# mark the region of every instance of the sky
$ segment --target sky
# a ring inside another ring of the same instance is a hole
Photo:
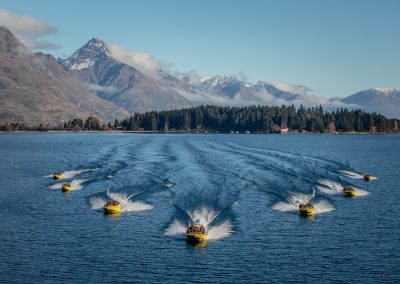
[[[132,54],[148,62],[154,60],[174,71],[195,71],[202,76],[222,74],[233,75],[252,83],[262,80],[304,85],[312,90],[308,94],[330,98],[349,95],[362,90],[376,87],[400,88],[400,1],[394,0],[241,0],[141,0],[88,1],[12,0],[0,0],[0,24],[8,24],[11,31],[18,34],[30,48],[47,52],[59,57],[67,57],[93,37],[101,38],[108,44],[125,51],[133,50]]]

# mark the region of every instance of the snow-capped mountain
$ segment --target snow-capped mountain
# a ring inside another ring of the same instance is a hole
[[[329,98],[314,96],[308,94],[309,89],[306,86],[289,84],[275,81],[260,81],[254,84],[240,80],[232,76],[220,75],[209,77],[200,77],[196,74],[179,72],[178,73],[161,76],[163,80],[168,82],[184,95],[189,94],[187,97],[191,102],[204,102],[217,104],[234,105],[261,104],[275,105],[290,104],[297,106],[303,105],[310,106],[322,105],[326,110],[333,110],[337,108],[346,108],[353,109],[360,108],[370,112],[378,112],[390,117],[400,117],[400,89],[378,88],[363,91],[345,98]]]
[[[96,61],[112,60],[112,57],[107,48],[104,42],[97,38],[93,38],[83,47],[75,52],[69,57],[65,60],[59,58],[59,61],[63,66],[66,70],[78,70],[85,69],[89,68],[94,65]]]
[[[112,121],[116,118],[126,117],[128,113],[123,109],[106,100],[100,98],[82,86],[81,82],[72,76],[61,67],[52,55],[40,53],[33,53],[28,49],[6,28],[0,26],[0,122],[7,121],[29,123],[42,123],[54,125],[59,125],[70,119],[79,118],[86,119],[91,113],[99,117],[105,122]]]
[[[160,110],[186,107],[192,104],[174,90],[165,86],[150,76],[145,75],[133,66],[120,62],[113,57],[104,41],[93,38],[83,46],[66,59],[59,59],[58,62],[69,72],[81,80],[82,83],[88,88],[95,91],[99,97],[106,99],[125,109],[130,113],[147,111],[152,110]]]
[[[278,105],[287,104],[313,106],[321,104],[326,109],[334,109],[338,107],[351,108],[361,108],[370,112],[377,112],[390,117],[400,117],[400,89],[377,88],[362,91],[345,98],[328,99],[309,95],[307,87],[272,81],[262,81],[255,83],[250,83],[232,76],[222,75],[202,77],[195,72],[181,73],[174,73],[167,70],[158,70],[149,74],[140,71],[131,64],[124,63],[121,57],[116,57],[102,40],[94,38],[67,58],[57,60],[51,55],[30,52],[7,28],[0,27],[0,121],[13,121],[35,123],[43,122],[58,123],[76,117],[85,118],[91,113],[101,117],[105,122],[118,118],[125,117],[132,113],[153,110],[175,109],[203,104],[232,105],[242,105],[257,104]]]
[[[59,63],[69,72],[80,79],[89,89],[96,91],[99,97],[109,100],[132,113],[153,110],[163,110],[194,106],[202,104],[235,105],[265,104],[279,106],[285,104],[298,106],[302,104],[306,106],[322,105],[326,109],[335,109],[339,107],[350,108],[362,108],[369,111],[376,111],[389,116],[399,116],[399,104],[393,95],[379,98],[369,101],[364,91],[346,98],[339,98],[329,99],[308,94],[309,89],[305,86],[289,84],[275,81],[260,81],[256,83],[252,83],[241,80],[234,76],[224,75],[201,77],[194,71],[186,73],[182,72],[173,73],[168,70],[153,70],[152,74],[142,72],[130,61],[126,61],[120,56],[114,56],[105,42],[95,37],[65,60],[59,58]]]
[[[354,104],[359,106],[369,112],[375,112],[383,114],[389,117],[400,117],[400,89],[392,88],[371,88],[373,89],[364,90],[349,96],[340,101],[350,104]]]
[[[283,99],[284,100],[295,100],[301,96],[298,94],[292,93],[276,88],[273,83],[267,82],[259,82],[254,84],[240,80],[234,76],[220,75],[209,77],[200,77],[195,74],[179,72],[175,74],[169,73],[164,73],[160,76],[163,82],[173,87],[184,95],[185,93],[189,93],[188,99],[193,102],[203,102],[230,105],[238,105],[271,103],[275,100]]]

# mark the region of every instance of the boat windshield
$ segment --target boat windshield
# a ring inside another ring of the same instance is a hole
[[[302,209],[304,209],[313,208],[313,207],[312,203],[309,203],[305,204],[299,204],[299,208]]]
[[[203,233],[203,234],[205,233],[205,229],[204,226],[198,225],[193,225],[189,227],[188,226],[187,233]]]
[[[112,201],[108,201],[107,204],[108,205],[114,206],[118,206],[119,204],[119,202],[114,200],[110,200]]]

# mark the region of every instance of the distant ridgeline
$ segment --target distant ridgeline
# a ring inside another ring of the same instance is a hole
[[[332,132],[351,132],[394,133],[399,132],[398,126],[400,122],[398,119],[389,119],[382,115],[374,113],[367,113],[361,110],[338,109],[330,112],[323,110],[322,106],[309,108],[302,106],[297,109],[293,106],[283,106],[279,107],[259,106],[227,107],[208,105],[176,110],[162,111],[154,111],[142,113],[137,113],[132,116],[121,121],[115,120],[114,124],[109,123],[101,125],[99,119],[91,115],[84,121],[78,118],[69,121],[54,129],[42,124],[36,127],[27,127],[23,124],[14,123],[0,125],[0,130],[6,131],[23,130],[43,131],[52,130],[70,130],[74,131],[85,130],[98,130],[103,131],[116,130],[139,131],[156,131],[215,132],[249,132],[256,133],[311,132],[317,133]]]
[[[230,132],[232,131],[247,132],[265,132],[269,133],[290,132],[300,132],[304,131],[321,133],[326,132],[347,132],[351,131],[360,132],[372,132],[391,133],[398,132],[398,125],[400,121],[397,119],[389,119],[381,115],[374,113],[370,114],[360,110],[355,110],[339,109],[335,111],[328,112],[324,112],[322,106],[309,108],[301,106],[297,109],[293,106],[288,107],[284,106],[279,107],[259,106],[227,107],[209,105],[176,110],[154,112],[138,113],[124,120],[120,123],[116,121],[115,125],[127,130],[163,131],[168,130],[188,130]]]

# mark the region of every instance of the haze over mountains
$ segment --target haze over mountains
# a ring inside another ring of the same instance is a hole
[[[127,111],[106,100],[100,98],[83,86],[79,80],[64,70],[57,62],[53,56],[40,53],[32,53],[5,28],[0,26],[0,121],[14,121],[34,124],[56,122],[61,123],[75,117],[86,117],[91,113],[97,115],[105,120],[111,120],[117,117],[128,115]]]
[[[105,43],[98,39],[92,39],[82,47],[65,60],[61,59],[58,60],[65,70],[80,80],[87,88],[96,92],[99,97],[108,100],[125,109],[130,113],[139,112],[187,107],[193,105],[176,91],[151,77],[144,74],[132,66],[120,62],[112,57]]]
[[[341,100],[346,103],[358,105],[359,106],[366,111],[371,112],[377,112],[389,117],[400,118],[400,89],[388,88],[372,88],[374,89],[365,90],[349,96]]]
[[[128,116],[133,113],[154,110],[166,110],[207,104],[230,105],[248,105],[252,104],[275,105],[290,104],[312,106],[321,105],[327,109],[334,109],[339,107],[360,108],[370,112],[377,112],[390,117],[400,117],[400,89],[372,89],[363,91],[345,98],[328,99],[309,95],[307,87],[276,82],[261,81],[256,83],[250,83],[232,76],[220,75],[209,77],[201,77],[194,72],[184,73],[175,73],[159,66],[150,72],[125,60],[104,42],[96,38],[92,39],[66,59],[56,59],[52,56],[39,53],[33,54],[27,49],[5,28],[0,28],[0,121],[13,121],[35,123],[61,122],[76,117],[86,117],[91,113],[97,115],[105,122]]]

